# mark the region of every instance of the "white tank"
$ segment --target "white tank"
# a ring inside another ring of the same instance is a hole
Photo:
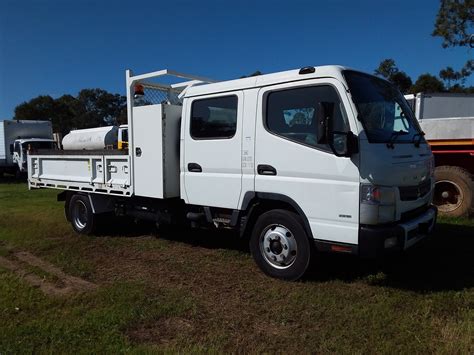
[[[62,139],[63,150],[99,150],[104,149],[109,146],[116,146],[117,144],[118,127],[114,126],[108,126],[104,127],[92,128],[89,129],[73,130]]]

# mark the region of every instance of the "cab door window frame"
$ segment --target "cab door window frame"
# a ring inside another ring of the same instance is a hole
[[[338,108],[340,112],[340,117],[344,122],[344,131],[350,131],[350,124],[348,115],[344,103],[336,86],[331,83],[318,83],[316,84],[304,84],[291,86],[265,91],[263,95],[262,115],[263,125],[267,132],[280,138],[314,149],[327,153],[334,154],[327,143],[323,144],[313,144],[307,143],[301,140],[292,139],[271,129],[268,124],[268,114],[269,96],[275,93],[298,90],[309,88],[330,88],[337,99],[337,104],[334,109]],[[315,107],[313,115],[313,120],[316,120],[317,111]]]

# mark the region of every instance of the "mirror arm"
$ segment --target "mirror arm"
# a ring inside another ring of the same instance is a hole
[[[348,134],[348,154],[349,152],[351,156],[353,154],[359,153],[359,143],[356,135],[351,131],[349,131]]]

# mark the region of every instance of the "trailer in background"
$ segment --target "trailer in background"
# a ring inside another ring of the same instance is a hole
[[[466,216],[472,211],[474,204],[474,94],[438,93],[429,94],[419,93],[415,95],[406,95],[405,97],[410,104],[416,116],[435,157],[436,168],[435,173],[436,180],[434,202],[438,206],[440,214],[453,217]]]
[[[52,149],[54,145],[51,121],[21,120],[5,120],[0,122],[0,176],[5,172],[15,174],[22,173],[26,173],[27,169],[27,150]]]

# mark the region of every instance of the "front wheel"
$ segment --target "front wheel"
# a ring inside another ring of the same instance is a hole
[[[302,221],[301,217],[294,213],[286,210],[271,210],[261,215],[254,226],[250,242],[250,249],[254,259],[263,272],[272,277],[292,281],[296,280],[302,277],[306,271],[314,254],[314,248],[307,235],[303,227]]]

